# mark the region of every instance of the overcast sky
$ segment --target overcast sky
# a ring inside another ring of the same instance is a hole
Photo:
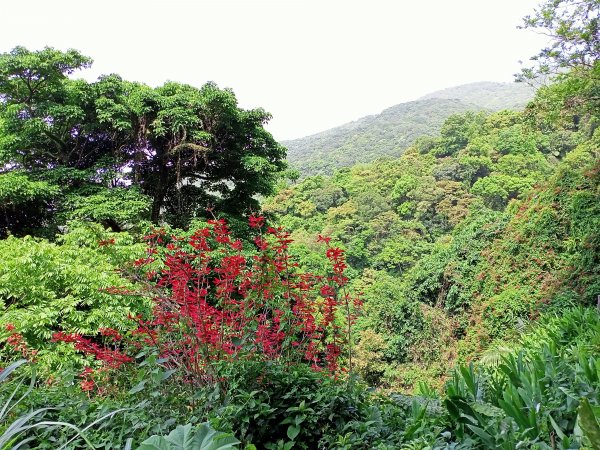
[[[519,70],[519,60],[525,61],[541,48],[544,39],[530,31],[516,30],[523,16],[532,12],[539,0],[146,0],[30,0],[23,2],[1,0],[0,52],[8,51],[18,44],[34,50],[49,45],[60,49],[75,48],[94,59],[94,66],[83,75],[92,80],[102,73],[117,73],[130,80],[141,81],[154,86],[173,80],[199,86],[210,80],[234,90],[242,107],[263,107],[274,116],[268,128],[278,140],[293,139],[330,128],[439,89],[476,81],[512,81],[512,75]]]

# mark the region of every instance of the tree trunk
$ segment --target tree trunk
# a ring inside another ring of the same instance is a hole
[[[159,160],[160,167],[159,168],[159,173],[158,182],[155,190],[154,191],[152,207],[151,218],[152,222],[157,223],[160,217],[161,210],[163,206],[165,197],[168,190],[169,170],[166,159],[161,157]]]

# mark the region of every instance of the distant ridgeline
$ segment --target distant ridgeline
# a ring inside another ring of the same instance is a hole
[[[313,175],[285,188],[264,203],[264,210],[292,233],[296,254],[304,255],[301,263],[317,268],[325,264],[315,256],[315,236],[326,235],[344,246],[354,289],[364,293],[364,314],[359,321],[357,367],[364,378],[377,385],[395,389],[413,388],[417,380],[440,381],[453,362],[475,358],[496,340],[511,339],[527,322],[546,311],[561,311],[576,305],[595,305],[600,289],[600,223],[599,194],[600,125],[597,76],[575,71],[539,90],[523,111],[466,111],[446,118],[415,114],[437,106],[466,107],[462,100],[428,99],[400,105],[383,113],[303,140],[325,141],[337,135],[338,145],[324,161],[316,161],[317,154],[305,155],[303,162],[323,171],[332,170],[335,164],[350,164],[352,158],[379,159],[338,169],[331,175]],[[400,150],[402,140],[393,134],[401,128],[389,118],[400,111],[423,128],[430,124],[433,136],[421,136],[398,157],[386,156]],[[449,97],[461,94],[473,102],[485,92],[509,92],[509,86],[478,84],[431,94]],[[479,104],[499,108],[501,103],[517,105],[519,101],[508,95],[488,98]],[[377,148],[374,130],[389,132],[390,140],[381,139]],[[522,86],[511,85],[524,96]],[[392,149],[392,135],[399,145]],[[341,132],[355,128],[355,134]],[[342,152],[347,159],[336,159]]]
[[[332,129],[299,139],[282,142],[288,149],[288,159],[291,165],[299,169],[302,177],[319,174],[331,174],[335,169],[359,163],[369,162],[383,156],[398,156],[420,136],[432,136],[438,133],[446,118],[453,114],[469,111],[496,111],[504,109],[521,110],[533,96],[534,90],[529,85],[512,83],[477,82],[434,92],[414,101],[400,104],[387,109],[377,115],[368,116]]]

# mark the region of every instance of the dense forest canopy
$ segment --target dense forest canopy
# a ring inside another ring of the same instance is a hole
[[[548,34],[552,41],[519,76],[525,79],[553,76],[521,110],[469,109],[451,99],[422,99],[418,105],[457,107],[446,117],[419,118],[424,131],[408,141],[395,113],[416,104],[387,110],[388,125],[375,119],[352,128],[352,139],[295,179],[285,162],[285,149],[263,128],[270,115],[261,109],[241,110],[232,91],[209,83],[200,88],[173,82],[154,88],[110,74],[91,83],[74,77],[93,62],[75,50],[15,48],[0,58],[0,448],[135,448],[139,450],[274,449],[598,449],[600,440],[600,214],[600,85],[598,0],[546,0],[523,24]],[[355,149],[367,157],[358,164]]]
[[[375,316],[366,319],[364,346],[379,338],[379,380],[385,385],[413,383],[415,366],[437,375],[447,369],[438,367],[439,353],[428,356],[422,345],[430,345],[432,320],[449,331],[446,343],[439,343],[438,350],[449,347],[458,359],[470,359],[494,340],[508,335],[539,310],[541,301],[550,309],[577,304],[595,304],[599,261],[595,255],[597,241],[595,200],[579,201],[580,191],[592,193],[595,189],[595,162],[598,157],[598,110],[593,103],[598,81],[594,72],[574,72],[552,85],[540,90],[524,112],[468,113],[451,116],[444,124],[438,137],[420,139],[398,159],[387,158],[337,171],[332,177],[316,176],[287,187],[265,203],[265,209],[291,230],[300,254],[310,255],[312,235],[330,235],[344,244],[357,288],[365,292],[367,310]],[[573,266],[568,262],[574,253],[587,256]],[[363,374],[375,381],[375,373]],[[307,257],[306,264],[319,264]]]
[[[523,84],[482,82],[469,84],[431,93],[417,100],[393,106],[376,115],[364,117],[353,122],[309,136],[282,143],[288,148],[288,160],[291,166],[298,169],[302,177],[313,175],[330,175],[337,169],[360,163],[367,163],[385,155],[398,157],[418,139],[427,136],[435,136],[440,130],[445,120],[451,115],[471,111],[498,111],[504,109],[522,109],[533,96],[534,90],[529,86]]]
[[[63,52],[50,48],[32,52],[22,47],[0,56],[1,141],[0,155],[3,168],[2,185],[21,183],[28,193],[24,198],[16,198],[8,192],[3,197],[3,229],[17,234],[38,226],[61,222],[60,215],[101,220],[118,230],[125,222],[148,218],[157,223],[160,219],[184,226],[194,217],[205,217],[207,208],[214,208],[233,217],[239,217],[258,207],[256,196],[269,194],[285,167],[285,151],[263,127],[270,117],[263,109],[241,110],[233,92],[210,83],[201,88],[170,82],[156,88],[124,80],[117,75],[102,76],[94,83],[68,77],[76,71],[91,66],[91,59],[73,50]],[[123,209],[110,207],[118,204],[129,205]]]

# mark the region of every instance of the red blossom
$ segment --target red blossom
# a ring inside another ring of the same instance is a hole
[[[100,327],[99,332],[102,336],[108,337],[113,341],[118,341],[122,340],[122,336],[117,330],[110,328],[101,328]]]
[[[22,334],[16,332],[14,325],[9,323],[4,327],[10,334],[6,340],[7,344],[11,347],[14,352],[20,353],[22,357],[34,361],[38,351],[29,347]]]
[[[89,392],[94,390],[95,386],[95,384],[93,380],[82,380],[80,383],[80,387],[83,392]]]
[[[330,243],[331,239],[330,237],[325,237],[321,235],[318,235],[317,242],[320,243],[322,242],[328,245]]]
[[[332,286],[326,285],[325,285],[320,288],[320,294],[325,297],[331,297],[335,295],[335,290]]]
[[[341,249],[336,247],[331,247],[326,250],[326,257],[331,260],[339,261],[343,256],[344,252],[345,251]]]
[[[289,233],[282,228],[269,227],[264,235],[258,234],[253,239],[256,245],[255,254],[248,258],[242,254],[242,240],[232,238],[226,222],[221,219],[208,221],[209,226],[195,231],[186,239],[166,235],[163,230],[155,230],[145,238],[148,246],[147,257],[135,261],[134,266],[139,267],[152,263],[155,270],[145,273],[149,287],[147,293],[153,297],[153,312],[147,319],[139,315],[130,317],[136,328],[125,336],[113,328],[103,328],[92,338],[64,332],[53,333],[52,341],[70,343],[76,350],[93,357],[105,368],[115,370],[132,361],[130,354],[143,346],[153,346],[168,365],[179,368],[183,380],[200,384],[216,380],[206,367],[216,361],[237,358],[254,358],[308,363],[316,370],[340,371],[350,344],[348,329],[355,320],[358,301],[344,291],[348,281],[344,274],[346,267],[343,249],[329,246],[330,238],[319,236],[318,241],[327,244],[326,255],[331,264],[330,274],[323,276],[300,272],[297,263],[290,260],[289,247],[292,241]],[[86,391],[98,390],[92,373],[83,372],[81,386]],[[249,227],[258,231],[265,225],[264,216],[253,215],[249,217]],[[126,287],[113,287],[104,291],[117,294],[130,293]]]
[[[255,216],[254,214],[249,217],[248,222],[249,220],[249,226],[252,228],[261,228],[264,224],[266,219],[262,216]]]
[[[74,333],[55,332],[52,336],[52,342],[56,342],[73,343],[76,350],[88,355],[92,356],[99,361],[101,361],[108,367],[117,369],[126,363],[132,362],[134,359],[118,350],[99,345],[91,340]],[[120,336],[116,331],[112,330],[107,332],[113,341],[116,335]]]

